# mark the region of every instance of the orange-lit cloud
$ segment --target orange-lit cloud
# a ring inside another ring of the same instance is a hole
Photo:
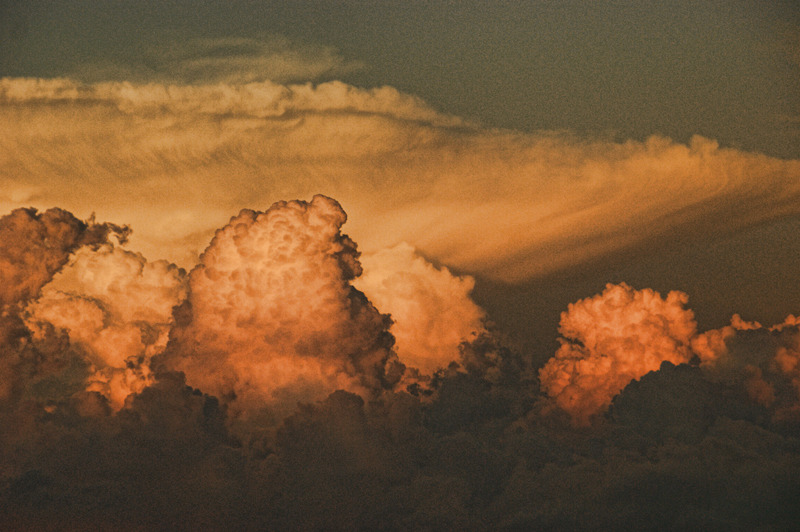
[[[137,228],[131,242],[148,257],[165,258],[190,269],[215,229],[243,206],[261,210],[282,197],[307,197],[319,192],[337,198],[352,216],[348,231],[368,253],[406,241],[432,260],[463,270],[509,281],[530,278],[666,234],[687,239],[711,230],[724,234],[765,221],[800,212],[800,163],[719,147],[714,141],[697,137],[687,146],[656,136],[644,142],[575,139],[567,135],[523,133],[485,129],[436,112],[416,98],[389,88],[363,90],[335,81],[314,86],[267,83],[191,85],[108,83],[82,85],[69,80],[3,79],[0,83],[0,162],[5,170],[0,182],[0,208],[61,205],[84,217],[95,211],[100,219],[123,220]]]
[[[139,66],[86,64],[81,79],[149,79],[153,83],[0,79],[0,215],[14,208],[62,206],[74,211],[19,209],[0,219],[0,516],[0,529],[235,530],[397,529],[401,530],[562,529],[792,529],[800,519],[796,502],[800,457],[800,319],[791,316],[772,328],[734,316],[729,326],[699,333],[686,294],[608,284],[602,293],[574,302],[560,317],[560,347],[543,367],[531,367],[539,353],[517,352],[487,331],[485,312],[471,300],[475,274],[515,283],[642,243],[655,250],[662,235],[688,242],[697,234],[719,237],[759,223],[800,214],[800,163],[724,148],[700,136],[685,145],[660,137],[626,142],[488,129],[442,113],[390,87],[366,90],[340,83],[280,84],[327,77],[359,67],[330,49],[274,40],[209,38],[165,49],[145,50]],[[129,248],[127,228],[94,222],[93,211],[99,219],[133,225]],[[579,430],[551,412],[565,410]]]
[[[790,314],[783,322],[767,328],[756,322],[746,322],[735,314],[729,326],[705,332],[693,340],[693,348],[708,357],[708,365],[715,377],[725,382],[733,382],[742,385],[750,398],[757,403],[770,409],[775,422],[800,421],[800,331],[798,318]]]
[[[729,326],[698,333],[692,311],[683,307],[689,299],[685,293],[673,291],[664,298],[650,289],[636,290],[624,284],[608,285],[602,294],[573,303],[562,315],[559,330],[562,335],[560,348],[539,372],[542,390],[578,424],[586,424],[597,414],[605,411],[615,397],[630,383],[660,368],[663,361],[675,364],[689,363],[695,356],[708,379],[739,387],[755,403],[769,409],[775,422],[800,421],[800,335],[797,318],[791,314],[783,323],[770,327],[744,320],[738,315],[734,315]]]
[[[688,300],[687,295],[673,290],[665,298],[650,289],[636,290],[623,283],[619,285],[608,285],[602,294],[570,304],[568,310],[562,314],[559,330],[564,337],[556,354],[540,371],[542,389],[579,423],[587,423],[591,417],[607,408],[611,401],[627,384],[651,371],[658,370],[663,360],[678,364],[690,361],[692,354],[690,343],[696,332],[696,323],[692,312],[684,307]]]
[[[299,201],[277,203],[266,212],[243,211],[219,231],[190,275],[167,261],[148,262],[142,255],[107,242],[79,249],[69,256],[62,252],[58,263],[39,273],[40,263],[25,264],[23,258],[37,249],[20,240],[18,258],[8,247],[7,269],[34,286],[26,296],[13,296],[25,302],[16,325],[36,347],[64,339],[61,348],[85,375],[72,375],[69,385],[101,393],[115,411],[123,407],[130,396],[155,383],[154,369],[184,371],[189,384],[234,403],[232,413],[264,409],[287,413],[299,402],[316,400],[339,388],[369,396],[396,385],[403,371],[399,362],[428,376],[460,359],[460,345],[486,332],[482,322],[484,313],[469,297],[475,281],[432,266],[406,244],[367,256],[364,276],[355,243],[339,231],[347,216],[336,201],[317,195],[310,203]],[[56,249],[72,245],[70,234],[52,230],[45,244]],[[3,220],[10,226],[28,223],[29,211],[18,211]],[[400,340],[395,355],[392,333]],[[381,314],[371,301],[393,316]],[[40,218],[46,222],[57,210]],[[350,286],[354,282],[367,296]]]
[[[482,321],[485,313],[469,297],[475,281],[468,277],[459,277],[452,274],[445,268],[437,268],[415,253],[412,247],[405,243],[361,257],[364,273],[354,281],[354,286],[365,293],[370,301],[382,312],[389,313],[394,321],[389,331],[395,336],[397,356],[404,365],[416,368],[429,375],[459,360],[459,345],[474,338],[485,331]]]
[[[35,337],[45,336],[47,325],[67,333],[71,344],[85,351],[92,372],[87,389],[101,392],[110,399],[114,407],[120,408],[129,394],[140,391],[151,382],[150,359],[166,347],[172,320],[172,309],[186,297],[186,273],[166,261],[148,262],[139,254],[105,244],[96,250],[82,249],[75,253],[68,264],[43,288],[41,296],[27,305],[24,321]]]
[[[350,283],[361,271],[355,243],[339,231],[347,216],[336,201],[317,195],[311,202],[295,201],[277,203],[265,212],[243,211],[218,232],[189,276],[189,296],[183,308],[177,310],[176,326],[172,329],[169,345],[157,364],[158,368],[185,372],[187,383],[233,403],[232,412],[257,412],[263,409],[291,411],[298,401],[315,401],[340,388],[369,396],[395,384],[403,372],[391,348],[393,340],[387,330],[390,322]]]
[[[577,423],[599,422],[577,430],[546,415],[526,358],[484,334],[460,349],[462,371],[439,371],[424,390],[406,388],[390,331],[398,331],[398,354],[433,369],[453,359],[459,337],[481,331],[482,311],[468,300],[473,281],[427,263],[407,244],[377,253],[361,261],[354,242],[340,232],[346,217],[337,201],[318,195],[310,201],[278,202],[265,212],[244,210],[218,231],[190,275],[165,261],[150,262],[107,237],[124,229],[80,222],[64,211],[18,211],[0,219],[0,254],[5,278],[31,281],[3,286],[4,317],[13,319],[14,331],[0,348],[0,496],[0,525],[5,529],[111,526],[120,529],[150,528],[168,519],[180,528],[312,528],[380,528],[387,514],[401,516],[401,527],[424,528],[432,523],[451,529],[480,529],[488,520],[529,529],[543,523],[560,529],[575,523],[575,497],[588,510],[580,522],[625,530],[645,521],[658,525],[685,505],[686,493],[717,511],[751,497],[756,484],[759,512],[746,509],[736,515],[737,522],[768,523],[782,529],[796,522],[793,502],[799,461],[796,436],[800,421],[800,322],[792,316],[770,329],[735,316],[730,326],[698,335],[686,295],[610,284],[602,294],[576,302],[561,317],[562,348],[540,372],[542,390]],[[396,314],[395,326],[354,286],[363,274],[363,288]],[[648,497],[632,506],[628,500],[631,485],[647,487]],[[707,525],[705,506],[677,524]],[[595,504],[609,490],[611,507],[598,516]],[[683,362],[697,354],[702,364],[674,366],[660,361]],[[712,488],[723,494],[708,498],[708,479],[718,479]],[[613,400],[611,415],[595,418]],[[681,496],[673,497],[677,475]]]
[[[15,392],[20,392],[24,385],[18,377],[20,373],[36,373],[29,366],[39,364],[41,357],[23,356],[28,344],[30,332],[23,321],[22,314],[26,304],[39,296],[42,289],[68,261],[71,253],[84,247],[94,249],[106,242],[113,233],[121,242],[125,240],[128,230],[115,225],[81,221],[68,212],[54,208],[40,214],[33,209],[18,209],[0,218],[0,400],[8,398]],[[55,345],[56,352],[61,348]]]

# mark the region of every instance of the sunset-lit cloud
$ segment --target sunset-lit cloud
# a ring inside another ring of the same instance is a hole
[[[729,326],[698,333],[693,313],[686,307],[688,295],[674,290],[665,297],[649,289],[636,290],[624,284],[608,285],[603,293],[574,303],[562,314],[559,328],[561,347],[539,372],[542,390],[578,424],[588,424],[593,417],[606,411],[614,399],[625,387],[649,373],[658,371],[665,361],[674,365],[696,363],[711,381],[732,385],[756,403],[768,409],[775,423],[796,422],[800,419],[800,336],[797,317],[790,315],[782,323],[769,327],[743,320],[739,315],[734,315]]]
[[[402,244],[360,258],[364,273],[354,281],[354,286],[365,293],[381,312],[390,313],[393,321],[390,331],[396,339],[395,349],[401,362],[407,366],[416,368],[429,375],[453,362],[458,362],[460,355],[459,345],[473,339],[485,331],[483,323],[484,313],[469,297],[474,284],[474,279],[455,276],[445,268],[437,268],[415,253],[414,249],[407,244]]]
[[[431,530],[794,530],[800,520],[800,244],[799,59],[800,11],[788,1],[762,8],[689,3],[451,2],[120,2],[27,0],[0,4],[0,530]]]
[[[665,298],[650,289],[636,290],[624,284],[607,286],[602,294],[573,303],[561,316],[559,331],[564,336],[557,354],[539,371],[543,390],[580,423],[587,423],[591,417],[607,408],[613,398],[630,382],[658,369],[665,360],[677,364],[689,362],[692,355],[690,341],[697,332],[693,312],[684,308],[688,300],[686,294],[672,291]]]
[[[25,323],[35,337],[46,335],[48,326],[66,332],[72,345],[84,351],[93,373],[88,379],[87,389],[102,392],[118,410],[129,394],[140,391],[152,381],[150,362],[153,356],[162,352],[166,346],[172,321],[172,309],[186,298],[186,273],[166,261],[148,262],[139,254],[106,244],[95,250],[81,249],[72,256],[70,261],[43,289],[40,297],[29,303],[24,314]]]
[[[25,288],[3,292],[6,339],[0,347],[0,427],[0,445],[9,450],[0,460],[0,500],[9,511],[0,516],[0,524],[9,529],[67,521],[76,528],[101,523],[127,529],[174,519],[177,528],[304,524],[313,529],[356,523],[370,528],[390,513],[412,528],[432,522],[475,529],[487,519],[510,526],[572,523],[564,497],[583,508],[607,491],[627,492],[631,482],[655,492],[672,489],[676,474],[693,498],[707,497],[708,478],[735,478],[743,487],[758,482],[771,494],[758,497],[759,506],[769,510],[769,524],[794,522],[784,496],[798,467],[795,433],[800,422],[800,336],[794,315],[770,329],[734,316],[729,327],[699,333],[685,294],[609,284],[603,293],[574,302],[561,316],[562,346],[543,368],[531,368],[530,356],[513,351],[485,332],[483,311],[469,299],[474,282],[428,262],[406,244],[360,258],[355,242],[340,232],[347,216],[335,199],[317,195],[310,201],[280,201],[264,212],[244,210],[219,229],[190,274],[164,261],[151,262],[123,245],[126,229],[81,222],[65,211],[17,211],[0,219],[4,276],[31,280]],[[674,497],[639,505],[633,518],[623,513],[617,496],[607,496],[608,511],[580,516],[581,521],[623,528],[679,509]],[[713,482],[707,503],[718,510],[751,493]],[[690,509],[685,518],[692,524],[707,524],[706,511]],[[448,366],[414,387],[415,366],[424,373]],[[731,512],[742,522],[754,519],[749,511]],[[171,500],[168,509],[155,510],[164,496]],[[106,509],[102,518],[93,509],[98,500]]]
[[[693,347],[700,353],[710,353],[709,368],[716,378],[724,382],[732,382],[742,387],[752,400],[769,409],[773,420],[778,423],[800,421],[800,326],[800,321],[792,314],[781,323],[768,327],[756,322],[747,322],[735,315],[728,326],[701,334],[693,342]]]
[[[170,333],[170,344],[156,364],[157,368],[184,372],[188,384],[233,403],[231,412],[255,413],[274,407],[284,412],[293,409],[297,401],[317,401],[339,388],[369,397],[385,387],[391,388],[403,372],[391,348],[394,341],[388,332],[389,320],[349,283],[362,272],[355,243],[339,231],[347,216],[336,201],[323,196],[317,196],[309,203],[298,201],[277,203],[265,212],[243,211],[218,232],[189,276],[189,293],[184,307],[176,311],[176,325]]]
[[[461,360],[461,345],[484,333],[483,312],[469,297],[475,281],[432,266],[406,244],[374,254],[364,261],[369,273],[360,278],[363,270],[355,242],[339,232],[347,216],[335,200],[316,195],[312,202],[278,202],[264,213],[244,210],[217,233],[191,274],[165,261],[148,262],[142,255],[104,240],[109,229],[95,230],[100,241],[67,255],[60,251],[58,262],[41,272],[41,262],[25,263],[25,257],[36,252],[36,238],[16,243],[9,237],[4,252],[8,274],[35,284],[27,293],[5,297],[20,302],[4,311],[19,336],[37,349],[55,341],[55,359],[67,355],[81,370],[61,384],[101,393],[117,411],[132,397],[154,383],[159,370],[183,371],[189,384],[230,402],[230,415],[291,411],[297,401],[315,401],[340,388],[369,397],[398,385],[404,366],[429,379],[435,372]],[[25,223],[44,230],[48,223],[72,222],[78,231],[84,226],[67,213],[53,211],[41,216],[23,209],[3,218],[4,226],[26,234]],[[41,237],[48,248],[67,249],[80,245],[69,231],[57,226]],[[351,286],[355,279],[366,295]],[[395,354],[393,332],[400,341]],[[118,229],[120,242],[128,231]]]
[[[0,85],[2,187],[1,208],[60,205],[83,217],[95,212],[100,220],[123,220],[136,228],[131,242],[150,259],[164,258],[190,269],[213,232],[242,206],[261,210],[282,197],[309,198],[317,192],[336,197],[352,216],[347,230],[368,253],[406,242],[449,267],[508,281],[531,278],[663,236],[689,240],[710,232],[722,236],[761,223],[798,213],[800,202],[800,163],[718,146],[713,140],[697,137],[687,146],[656,136],[644,142],[581,139],[559,134],[530,134],[481,128],[437,112],[418,99],[389,88],[361,89],[338,82],[309,85],[249,84],[183,85],[112,83],[84,85],[68,80],[4,79]]]

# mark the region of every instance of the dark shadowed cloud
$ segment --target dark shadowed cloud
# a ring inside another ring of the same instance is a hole
[[[15,320],[15,335],[4,340],[0,355],[4,392],[0,398],[0,500],[4,509],[0,522],[9,531],[34,528],[203,529],[405,530],[410,529],[703,529],[790,528],[796,520],[797,475],[800,470],[800,334],[795,316],[769,328],[734,316],[729,327],[698,333],[685,295],[610,284],[602,294],[576,302],[561,315],[562,348],[545,367],[488,331],[464,339],[456,356],[432,375],[396,363],[388,319],[349,283],[363,273],[355,243],[338,230],[346,217],[336,201],[318,195],[310,202],[279,202],[263,213],[243,211],[218,232],[186,281],[185,272],[165,263],[151,263],[106,237],[120,228],[82,223],[64,211],[17,211],[0,219],[1,227],[64,228],[20,242],[3,239],[4,269],[40,281],[4,307],[5,317]],[[472,310],[450,272],[421,263],[396,289],[401,301],[425,286],[455,286],[463,309],[442,308],[438,298],[416,298],[444,316],[426,318],[436,328]],[[43,243],[59,257],[72,248],[76,253],[45,270],[25,259]],[[560,371],[574,388],[577,401],[562,400],[555,383]],[[267,375],[293,378],[294,386],[283,391]],[[127,330],[140,348],[120,353]],[[172,316],[162,317],[157,301],[174,301]],[[405,350],[432,349],[426,342],[407,340]],[[169,328],[170,344],[157,340],[163,327]],[[383,287],[382,298],[392,301],[391,284]],[[595,390],[601,402],[583,400]],[[46,310],[62,303],[61,313]]]

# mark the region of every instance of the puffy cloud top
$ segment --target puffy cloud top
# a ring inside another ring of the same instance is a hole
[[[664,360],[677,364],[687,362],[693,357],[690,343],[696,332],[696,323],[692,312],[684,308],[689,298],[685,293],[671,291],[666,298],[650,289],[636,290],[623,283],[619,285],[607,285],[603,293],[571,304],[566,312],[562,313],[559,330],[564,337],[556,354],[539,372],[543,390],[580,423],[588,422],[590,417],[605,409],[614,397],[630,382],[658,369]]]
[[[390,330],[396,339],[396,351],[403,364],[416,368],[429,375],[459,360],[461,342],[469,341],[485,331],[482,321],[485,312],[470,299],[470,293],[474,285],[474,278],[454,276],[447,268],[437,268],[415,253],[414,249],[408,244],[400,244],[394,247],[363,256],[361,261],[364,266],[364,274],[355,281],[355,286],[364,292],[379,309],[390,314],[394,322]]]
[[[38,337],[46,336],[48,325],[67,332],[71,344],[84,350],[91,364],[88,389],[103,393],[118,410],[131,393],[140,391],[151,382],[150,359],[165,349],[172,320],[172,309],[186,297],[186,276],[184,271],[165,261],[148,262],[142,255],[104,244],[96,250],[82,249],[72,255],[70,261],[43,289],[40,297],[28,305],[25,315],[26,326]]]
[[[218,232],[189,277],[189,297],[171,334],[169,347],[161,359],[162,368],[183,371],[189,384],[223,398],[236,401],[236,408],[247,410],[279,401],[291,408],[296,400],[316,400],[339,388],[368,394],[390,384],[399,377],[387,316],[381,315],[364,296],[349,284],[361,271],[355,243],[339,231],[347,216],[336,201],[319,195],[310,202],[296,201],[275,203],[267,212],[243,211]]]
[[[362,269],[355,243],[340,231],[347,217],[338,202],[317,195],[310,201],[278,202],[265,212],[243,211],[218,231],[190,275],[164,261],[152,261],[98,237],[113,228],[77,223],[78,232],[45,230],[41,215],[28,211],[1,219],[34,230],[29,244],[10,238],[5,270],[40,279],[3,300],[8,317],[14,318],[17,336],[0,344],[0,449],[0,526],[13,531],[35,528],[195,529],[451,529],[676,528],[791,528],[797,521],[799,336],[795,316],[769,329],[734,316],[731,326],[698,335],[685,295],[609,284],[602,294],[573,303],[561,317],[562,348],[541,371],[542,398],[525,357],[486,334],[460,348],[459,364],[428,378],[425,389],[402,386],[402,368],[392,350],[391,323],[354,286]],[[363,261],[365,285],[395,313],[403,348],[436,366],[451,358],[458,337],[479,326],[480,310],[467,299],[473,282],[430,265],[405,244]],[[584,428],[553,415],[552,402],[567,410]],[[55,227],[73,227],[72,216],[60,210]],[[703,361],[698,365],[677,364],[696,353]],[[595,417],[615,397],[610,416]],[[30,257],[51,260],[42,271]]]

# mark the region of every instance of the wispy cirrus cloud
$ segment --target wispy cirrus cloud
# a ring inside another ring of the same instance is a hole
[[[124,221],[136,228],[132,242],[150,258],[165,258],[190,268],[214,231],[242,207],[261,208],[283,198],[309,198],[317,192],[337,198],[352,216],[347,229],[369,253],[406,241],[430,258],[461,270],[509,281],[531,278],[661,237],[689,239],[704,235],[724,235],[756,224],[800,214],[800,163],[718,146],[717,142],[697,136],[688,146],[657,136],[643,142],[582,139],[555,133],[530,134],[481,128],[435,111],[419,99],[391,88],[361,89],[339,82],[296,85],[271,83],[197,85],[112,83],[83,84],[68,80],[5,79],[0,82],[0,159],[3,169],[0,205],[4,210],[30,205],[45,209],[57,204],[87,218],[94,211],[103,219]]]
[[[181,38],[177,36],[161,37],[146,45],[138,56],[116,61],[111,58],[85,63],[66,75],[88,82],[125,80],[129,81],[190,84],[229,83],[239,84],[270,80],[279,83],[332,79],[365,68],[363,62],[346,59],[334,47],[314,44],[298,43],[280,35],[271,35],[260,38],[248,37],[202,37]]]

